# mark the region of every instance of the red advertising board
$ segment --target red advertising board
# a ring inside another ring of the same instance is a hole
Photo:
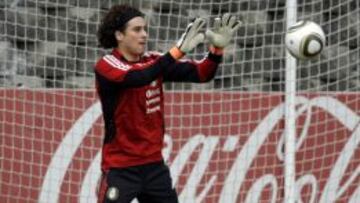
[[[285,106],[282,93],[220,92],[170,92],[165,94],[165,106],[167,131],[163,153],[171,171],[174,184],[178,191],[180,202],[222,202],[226,203],[239,202],[284,202],[284,124]],[[24,90],[2,89],[0,93],[0,109],[1,157],[0,202],[96,202],[96,188],[99,174],[100,151],[103,131],[100,105],[93,91],[39,90]],[[297,128],[296,151],[296,199],[303,202],[360,202],[360,116],[360,94],[348,93],[327,95],[315,94],[297,96],[296,115]]]

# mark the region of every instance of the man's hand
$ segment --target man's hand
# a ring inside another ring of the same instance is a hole
[[[205,20],[201,18],[197,18],[194,22],[190,23],[187,27],[185,32],[184,32],[179,40],[176,45],[181,51],[181,52],[186,53],[192,51],[198,44],[203,42],[205,37],[203,33],[200,33],[200,30],[204,27],[205,23]]]
[[[215,18],[214,26],[214,30],[207,30],[206,32],[206,36],[209,40],[209,41],[214,47],[219,48],[223,48],[227,46],[230,42],[234,32],[236,32],[242,24],[241,21],[237,20],[235,16],[232,16],[228,13],[227,13],[223,15],[221,19],[219,17]]]

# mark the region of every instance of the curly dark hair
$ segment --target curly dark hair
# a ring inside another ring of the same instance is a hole
[[[113,48],[117,47],[117,41],[115,37],[115,32],[118,31],[124,32],[126,28],[127,24],[128,21],[135,17],[144,17],[143,13],[137,9],[127,5],[115,5],[110,8],[109,12],[105,15],[100,24],[97,35],[100,46],[104,48]]]

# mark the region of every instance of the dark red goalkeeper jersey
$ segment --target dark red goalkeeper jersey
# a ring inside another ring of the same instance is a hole
[[[105,134],[102,152],[102,170],[106,170],[112,168],[119,168],[144,164],[162,160],[162,156],[163,138],[165,129],[163,112],[164,114],[163,82],[172,81],[181,82],[206,82],[212,79],[221,60],[221,56],[210,53],[202,61],[184,60],[177,61],[168,53],[162,55],[158,53],[147,53],[143,55],[140,61],[133,63],[126,61],[118,50],[114,49],[111,54],[103,56],[97,63],[95,67],[96,83],[97,90],[102,106],[103,116],[105,127]]]

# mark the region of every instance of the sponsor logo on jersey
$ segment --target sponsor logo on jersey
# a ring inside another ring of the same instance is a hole
[[[157,80],[155,80],[150,83],[150,87],[146,92],[146,113],[148,114],[156,112],[161,110],[160,103],[161,105],[161,96],[160,98],[161,93],[161,89],[162,88],[158,87],[158,83]]]

